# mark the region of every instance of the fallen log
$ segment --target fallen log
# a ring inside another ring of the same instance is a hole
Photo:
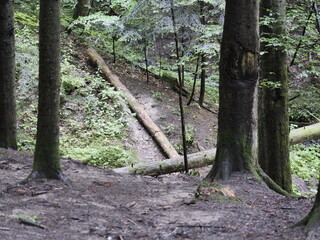
[[[136,174],[140,175],[157,176],[186,170],[185,169],[183,155],[178,157],[161,161],[151,162],[142,163],[136,164],[130,167],[125,167],[114,169],[113,171],[120,174]],[[188,155],[188,165],[189,169],[199,168],[205,166],[212,165],[215,157],[216,149],[208,150],[191,154]]]
[[[304,127],[298,128],[290,131],[289,139],[291,145],[309,141],[313,140],[320,139],[320,123],[318,123],[316,124],[311,125]]]
[[[169,158],[175,158],[179,156],[178,153],[165,135],[161,130],[154,122],[148,114],[138,102],[126,87],[126,86],[122,84],[118,76],[112,73],[110,69],[100,55],[92,48],[87,48],[86,53],[92,61],[97,65],[110,83],[118,90],[122,91],[124,96],[126,99],[132,111],[136,113],[136,117],[147,130],[152,137],[155,141],[161,148],[167,156]]]
[[[115,172],[123,174],[135,174],[144,175],[155,176],[177,172],[184,170],[183,157],[182,156],[174,158],[161,161],[135,164],[131,167],[126,167],[114,169]],[[320,138],[320,133],[319,135],[320,127],[320,123],[300,128],[290,131],[290,143],[291,145],[312,140]],[[203,167],[213,164],[215,156],[216,148],[208,150],[191,154],[188,155],[189,167],[191,169]],[[267,176],[260,176],[265,180]],[[318,134],[314,134],[315,130]],[[309,133],[312,132],[313,134]]]

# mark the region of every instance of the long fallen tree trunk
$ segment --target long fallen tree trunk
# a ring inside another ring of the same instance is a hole
[[[120,79],[116,75],[112,73],[110,69],[102,58],[93,48],[89,48],[86,52],[90,59],[99,66],[100,69],[107,79],[116,89],[122,91],[132,111],[136,113],[136,117],[147,130],[156,142],[162,149],[169,158],[173,158],[180,157],[178,153],[162,131],[154,122],[148,114],[138,102],[126,87],[121,83]]]
[[[315,124],[304,127],[298,128],[291,131],[289,136],[290,142],[291,145],[309,141],[313,140],[320,139],[320,123]]]
[[[161,161],[142,163],[134,165],[131,167],[126,167],[114,169],[115,172],[123,174],[134,174],[154,176],[176,172],[183,171],[184,169],[183,160],[183,156],[175,158],[168,159]],[[320,133],[319,135],[320,127],[320,123],[304,127],[293,130],[290,133],[290,144],[293,145],[299,143],[308,141],[320,138]],[[188,155],[189,165],[189,169],[204,167],[213,164],[215,156],[216,148]]]
[[[177,172],[186,170],[185,169],[183,156],[178,157],[161,161],[152,162],[136,164],[131,167],[126,167],[114,169],[113,171],[122,174],[137,174],[142,175],[155,176]],[[188,155],[188,165],[190,169],[198,168],[210,165],[212,165],[215,157],[216,149],[211,149],[204,151],[200,152],[191,154]]]

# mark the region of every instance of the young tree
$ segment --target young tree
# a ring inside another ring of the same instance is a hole
[[[0,0],[0,70],[0,147],[8,148],[17,149],[16,134],[16,114],[15,91],[15,48],[13,8],[13,0]]]
[[[227,179],[233,171],[254,171],[254,167],[257,160],[257,104],[259,37],[258,23],[259,11],[259,1],[247,0],[238,0],[240,1],[226,0],[225,18],[221,48],[220,69],[220,84],[219,88],[220,98],[220,107],[218,119],[218,133],[217,152],[214,166],[209,173],[206,179],[211,181],[216,178]]]
[[[292,181],[289,157],[289,127],[288,104],[287,58],[285,48],[282,44],[276,44],[272,43],[276,40],[280,43],[286,31],[285,26],[285,22],[286,0],[261,0],[261,14],[262,18],[272,18],[272,21],[262,24],[260,33],[263,40],[261,44],[261,50],[263,53],[260,58],[261,73],[260,77],[259,98],[259,121],[258,123],[259,129],[258,133],[259,137],[259,162],[262,169],[280,186],[288,192],[292,192]]]
[[[59,141],[59,125],[60,85],[60,0],[40,0],[39,51],[39,93],[38,114],[37,131],[35,153],[33,168],[31,175],[32,178],[40,178],[61,179],[62,176],[60,168]]]
[[[205,53],[202,53],[201,56],[201,72],[200,76],[201,82],[200,88],[199,105],[202,106],[203,106],[205,94],[205,90],[206,72],[206,58]],[[204,7],[204,3],[203,1],[199,1],[200,9],[200,14],[201,24],[205,25],[206,21],[205,22]]]

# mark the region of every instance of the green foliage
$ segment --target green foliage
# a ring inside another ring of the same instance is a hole
[[[174,134],[176,130],[175,126],[173,124],[169,123],[164,127],[164,131],[168,136],[169,134],[169,136]]]
[[[124,148],[122,142],[126,135],[126,128],[128,124],[127,118],[130,113],[122,108],[123,100],[121,93],[116,91],[104,79],[100,77],[100,73],[92,74],[81,66],[78,59],[73,58],[75,49],[71,41],[63,39],[62,45],[61,84],[61,127],[60,125],[61,139],[60,149],[62,157],[78,157],[87,161],[91,164],[97,165],[100,164],[104,167],[121,166],[130,162],[135,158],[134,154]],[[37,33],[34,29],[34,24],[22,25],[20,17],[16,29],[16,46],[17,50],[16,57],[17,100],[18,142],[19,149],[23,150],[34,151],[37,119],[37,102],[38,68],[38,40]],[[18,15],[22,16],[27,19],[26,15]]]
[[[122,147],[118,145],[116,146],[111,145],[103,146],[99,143],[93,143],[89,146],[83,147],[74,147],[69,153],[66,149],[65,155],[78,160],[86,162],[94,166],[97,166],[105,168],[117,167],[121,167],[130,165],[136,162],[136,157],[134,152],[126,150]]]
[[[310,184],[314,179],[319,179],[320,165],[320,144],[315,144],[310,146],[302,145],[304,144],[301,144],[297,145],[291,146],[290,157],[292,169],[293,174],[298,177],[302,179]]]
[[[61,71],[61,80],[62,84],[61,86],[61,90],[63,94],[70,94],[75,90],[85,86],[85,82],[82,75],[77,73],[79,72],[77,68],[65,59],[62,64]]]
[[[38,218],[37,216],[20,215],[13,215],[13,217],[18,219],[22,219],[35,223],[37,222]]]
[[[290,120],[300,122],[315,122],[316,118],[314,117],[320,118],[320,110],[319,106],[320,96],[320,88],[316,87],[309,84],[305,84],[300,87],[292,87],[292,90],[290,91],[289,98],[296,96],[300,96],[289,102],[289,112]]]
[[[190,124],[187,124],[186,127],[186,143],[188,147],[189,145],[189,147],[194,143],[195,137],[195,130],[196,130],[194,126]]]

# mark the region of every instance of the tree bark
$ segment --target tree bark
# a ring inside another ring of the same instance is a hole
[[[283,46],[268,46],[269,43],[263,42],[261,45],[261,51],[265,53],[260,56],[260,69],[261,67],[259,94],[259,120],[258,124],[259,128],[258,135],[259,143],[259,162],[262,169],[280,186],[288,192],[292,192],[292,180],[289,153],[289,125],[288,102],[287,58],[285,50]],[[271,13],[276,22],[261,26],[261,30],[260,35],[265,38],[270,39],[278,39],[279,42],[286,33],[285,22],[286,0],[261,0],[261,17],[269,17]]]
[[[124,174],[137,174],[154,176],[176,172],[183,171],[184,169],[182,163],[184,158],[180,157],[175,158],[151,163],[145,163],[137,164],[131,167],[125,167],[113,170],[116,172]],[[188,155],[189,162],[190,166],[190,169],[204,167],[213,164],[216,153],[216,148]],[[268,186],[277,192],[286,195],[283,190],[279,187],[278,189],[274,189],[275,185],[277,187],[273,180],[264,173],[260,171],[259,174],[262,179],[266,182]],[[306,128],[300,128],[291,131],[290,136],[292,140],[290,142],[292,145],[301,142],[299,141],[295,141],[296,139],[294,135],[296,131],[302,131]],[[320,123],[316,124],[318,129],[320,129]],[[304,140],[310,140],[307,136]],[[298,135],[300,139],[304,137]],[[309,127],[314,126],[313,124]],[[320,135],[317,137],[320,138]]]
[[[255,171],[255,167],[257,160],[257,103],[259,40],[258,24],[259,10],[259,1],[247,0],[238,0],[240,1],[226,0],[225,20],[221,50],[220,67],[220,84],[219,89],[220,103],[220,107],[218,119],[218,128],[217,151],[215,164],[205,179],[211,181],[217,178],[227,179],[233,171]]]
[[[289,137],[289,141],[291,145],[305,142],[313,140],[320,139],[320,123],[315,124],[304,127],[298,128],[290,131]]]
[[[202,53],[201,56],[201,66],[200,81],[201,79],[200,86],[199,104],[201,106],[203,106],[204,102],[205,94],[205,90],[206,72],[206,58],[205,53]],[[205,26],[206,22],[204,11],[204,1],[199,1],[200,9],[200,21],[203,26],[204,24]]]
[[[15,88],[15,44],[14,27],[14,23],[13,0],[1,0],[0,3],[1,4],[0,11],[0,147],[7,148],[17,149],[16,132],[16,111]]]
[[[93,48],[89,48],[86,52],[90,59],[98,65],[103,73],[106,77],[109,82],[118,90],[122,91],[132,111],[136,113],[136,117],[147,130],[157,143],[163,150],[167,156],[167,157],[171,158],[178,157],[179,155],[167,138],[161,130],[153,121],[148,114],[138,102],[130,92],[121,82],[119,78],[111,72],[111,71],[104,61]]]
[[[305,225],[308,231],[312,231],[316,229],[320,230],[320,179],[319,181],[318,190],[314,204],[311,210],[306,217],[305,217],[296,225]],[[319,232],[318,233],[319,235]]]
[[[81,16],[88,16],[89,12],[90,12],[91,4],[91,0],[78,0],[78,1],[75,8],[74,12],[73,19],[76,19]]]
[[[201,71],[200,78],[201,82],[200,87],[199,104],[201,106],[203,106],[204,102],[205,94],[205,90],[206,74],[206,59],[205,54],[202,54],[201,57]]]
[[[32,178],[40,178],[61,179],[62,177],[60,166],[59,141],[59,125],[60,89],[60,0],[40,0],[40,7],[39,41],[39,92],[38,115],[36,143],[33,170],[30,176]]]
[[[178,67],[177,71],[178,69],[179,90],[179,107],[180,111],[181,129],[182,134],[183,152],[185,166],[185,170],[187,174],[189,170],[188,163],[187,148],[186,139],[185,120],[183,103],[182,98],[183,81],[182,74],[182,67],[179,62],[180,62],[180,57],[179,44],[177,32],[176,27],[175,17],[174,8],[174,0],[170,0],[171,6],[171,14],[172,22],[174,37],[175,42],[176,56]]]
[[[140,163],[132,166],[133,167],[126,167],[114,169],[115,172],[122,174],[136,174],[143,175],[156,176],[182,171],[186,170],[185,169],[183,156],[178,157],[161,161],[153,162]],[[190,154],[188,156],[188,163],[189,169],[199,168],[205,166],[212,165],[214,160],[216,149],[211,149],[206,151]]]

